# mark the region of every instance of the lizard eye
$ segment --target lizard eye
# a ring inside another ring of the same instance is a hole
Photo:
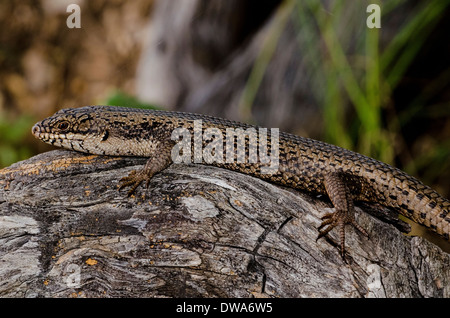
[[[57,128],[62,131],[66,131],[69,127],[69,122],[65,121],[64,121],[62,122],[61,122],[57,124]]]

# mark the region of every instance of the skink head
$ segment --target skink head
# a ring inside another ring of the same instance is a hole
[[[150,114],[144,119],[140,110],[132,110],[121,107],[105,106],[85,106],[87,107],[60,110],[53,115],[35,124],[32,129],[33,135],[44,142],[55,146],[87,153],[106,155],[135,156],[145,156],[153,150],[157,142],[153,137],[153,129],[149,127],[149,122]]]
[[[35,124],[32,128],[32,133],[36,138],[41,140],[46,143],[56,146],[88,153],[94,153],[101,154],[103,151],[95,151],[96,147],[105,137],[108,133],[105,122],[99,118],[94,116],[95,112],[91,107],[83,107],[85,108],[64,109],[57,112],[53,115]]]

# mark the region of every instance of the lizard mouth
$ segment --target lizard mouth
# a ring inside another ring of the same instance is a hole
[[[39,139],[43,141],[48,141],[50,138],[50,134],[43,129],[39,124],[35,124],[32,128],[32,133],[35,137],[35,138]],[[54,135],[53,137],[55,137]]]
[[[49,129],[37,122],[32,128],[31,132],[36,138],[46,143],[57,147],[61,147],[66,149],[78,151],[86,153],[92,153],[87,150],[83,147],[83,139],[79,136],[75,134],[69,133],[62,133],[49,131]]]
[[[45,131],[45,129],[38,124],[35,124],[32,128],[32,133],[36,138],[41,140],[45,142],[48,142],[52,140],[59,139],[65,139],[65,135],[57,134],[52,133]]]
[[[46,131],[46,129],[37,123],[32,128],[32,133],[35,137],[36,138],[46,143],[52,144],[53,146],[58,140],[60,144],[61,143],[66,140],[68,141],[70,138],[66,135],[68,134],[63,134]]]
[[[32,128],[32,133],[36,138],[41,139],[41,133],[42,135],[41,128],[38,124],[35,124]]]

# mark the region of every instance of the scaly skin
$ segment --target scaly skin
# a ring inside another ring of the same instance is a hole
[[[336,226],[340,227],[341,241],[341,251],[344,252],[344,224],[352,224],[365,235],[364,230],[355,223],[353,201],[361,201],[375,203],[398,210],[401,214],[429,228],[448,239],[450,232],[450,202],[415,178],[396,168],[376,160],[342,148],[319,141],[286,133],[280,132],[278,145],[279,153],[279,167],[273,174],[260,169],[268,165],[260,162],[226,162],[224,156],[222,162],[207,162],[203,159],[198,163],[209,164],[254,176],[278,184],[309,192],[328,195],[335,207],[336,213],[324,215],[324,221],[320,227],[319,237],[325,235]],[[198,114],[125,108],[106,106],[89,106],[80,108],[62,110],[35,125],[32,132],[38,139],[53,145],[82,152],[102,155],[150,157],[145,168],[121,179],[120,188],[131,186],[130,194],[134,192],[142,181],[148,182],[154,174],[164,169],[172,163],[171,151],[176,143],[171,137],[174,128],[185,128],[192,136],[194,132],[194,120],[202,120],[203,133],[207,128],[216,128],[226,137],[228,128],[259,129],[254,126]],[[254,139],[248,137],[244,145],[232,139],[236,150],[247,146],[246,158],[249,159],[249,146],[259,147],[260,143],[259,135]],[[205,138],[200,142],[203,148],[212,141]],[[191,151],[191,158],[195,163],[195,150],[192,144]],[[272,148],[272,138],[267,141],[268,149]],[[223,152],[225,153],[225,138],[223,138]]]

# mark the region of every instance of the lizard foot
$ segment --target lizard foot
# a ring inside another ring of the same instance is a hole
[[[349,224],[356,228],[360,232],[368,238],[368,233],[357,223],[352,214],[351,214],[346,211],[341,210],[337,210],[333,213],[329,213],[325,214],[322,218],[323,221],[319,227],[318,226],[319,234],[317,240],[327,235],[333,228],[338,227],[339,229],[340,239],[341,255],[344,256],[345,252],[345,225]]]
[[[137,172],[136,170],[131,171],[129,175],[125,177],[122,178],[119,183],[119,191],[123,188],[129,186],[131,186],[131,188],[128,192],[128,196],[130,196],[134,194],[137,188],[141,183],[146,181],[146,186],[148,189],[150,182],[151,176],[147,173],[144,169]]]

